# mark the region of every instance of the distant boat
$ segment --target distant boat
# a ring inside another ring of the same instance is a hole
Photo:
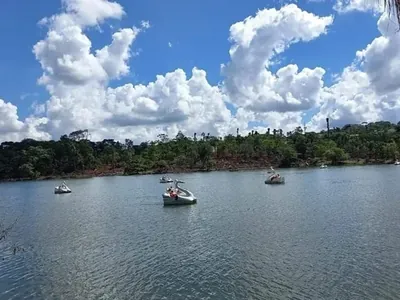
[[[54,193],[57,194],[61,194],[70,193],[72,192],[71,189],[67,186],[65,182],[64,182],[59,186],[55,187]]]
[[[279,175],[281,174],[274,174],[270,176],[265,180],[265,184],[284,184],[285,182],[285,177],[281,176]]]
[[[170,178],[166,176],[164,176],[160,178],[160,183],[170,183],[174,181]]]
[[[319,167],[322,169],[326,169],[328,166],[325,164],[323,164]]]
[[[183,188],[178,185],[179,183],[183,183],[185,182],[179,180],[175,180],[174,182],[175,184],[175,188],[169,187],[163,195],[162,194],[164,205],[188,205],[197,203],[197,199],[193,194],[193,193],[188,190]]]
[[[397,159],[394,164],[395,165],[400,165],[400,163]]]

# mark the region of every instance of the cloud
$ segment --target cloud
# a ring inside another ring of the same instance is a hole
[[[35,115],[41,115],[40,129],[55,138],[63,134],[79,129],[89,129],[93,139],[113,138],[122,139],[129,137],[137,141],[152,139],[162,132],[174,135],[180,130],[191,136],[195,131],[221,135],[234,132],[238,126],[242,131],[251,130],[249,122],[260,120],[269,120],[263,125],[286,129],[301,121],[303,110],[314,106],[319,100],[325,71],[321,68],[299,70],[296,65],[284,66],[273,75],[267,68],[274,63],[275,55],[281,53],[293,43],[310,41],[325,33],[333,20],[332,16],[322,17],[303,11],[294,4],[284,6],[280,10],[265,9],[241,22],[231,25],[230,38],[233,44],[230,50],[231,61],[221,69],[225,79],[221,87],[209,85],[205,71],[194,67],[190,78],[180,69],[156,77],[155,81],[144,85],[127,84],[116,88],[108,87],[108,82],[126,75],[131,71],[128,62],[132,55],[132,47],[138,35],[151,26],[148,21],[141,21],[141,27],[123,28],[113,34],[111,44],[99,49],[92,49],[92,44],[85,32],[86,28],[100,25],[110,18],[119,19],[126,13],[118,3],[102,0],[63,0],[64,12],[44,19],[40,23],[48,28],[47,36],[33,47],[33,51],[44,72],[37,82],[45,86],[51,96],[44,106],[34,105]],[[226,100],[234,104],[236,112],[232,114],[225,104]]]
[[[147,20],[142,20],[141,23],[141,27],[144,29],[149,29],[151,26],[150,22],[148,20],[146,21]]]
[[[400,55],[397,50],[400,45],[400,36],[396,32],[396,25],[388,18],[387,14],[383,14],[378,21],[378,27],[382,35],[374,40],[364,49],[357,52],[353,64],[345,69],[337,79],[335,84],[330,87],[326,87],[322,93],[323,103],[319,111],[312,119],[309,125],[310,129],[318,130],[324,127],[325,118],[330,117],[333,126],[341,126],[351,123],[371,122],[381,120],[386,120],[398,123],[400,116]]]
[[[383,1],[371,0],[337,0],[333,8],[337,11],[342,14],[351,12],[355,11],[366,12],[371,12],[374,14],[379,14],[383,12],[384,10],[384,3]]]
[[[19,120],[17,112],[17,107],[10,103],[5,102],[3,99],[0,99],[0,141],[18,141],[25,138],[33,138],[41,140],[50,138],[50,135],[42,130],[43,125],[45,125],[47,121],[46,118],[28,118],[23,121]]]
[[[24,100],[30,97],[37,97],[40,95],[37,93],[25,93],[21,95],[20,98],[22,100]]]
[[[171,48],[173,47],[171,46],[173,46],[171,42],[168,42],[168,47]]]
[[[269,127],[288,131],[303,123],[305,112],[320,107],[308,125],[308,129],[322,129],[325,125],[325,117],[330,116],[333,127],[356,122],[384,119],[396,120],[399,109],[399,73],[400,58],[396,50],[399,46],[399,36],[393,34],[394,29],[387,17],[382,16],[378,22],[381,36],[372,41],[366,48],[357,52],[353,64],[345,68],[330,88],[324,85],[325,70],[321,67],[300,69],[296,64],[283,65],[275,72],[271,72],[271,66],[277,63],[277,56],[296,43],[312,41],[327,33],[333,21],[333,16],[319,16],[302,10],[294,4],[285,5],[280,9],[264,9],[230,27],[229,61],[220,68],[224,80],[217,86],[209,84],[205,70],[194,67],[189,75],[179,68],[164,75],[156,75],[153,82],[135,85],[130,83],[115,87],[109,87],[110,80],[117,80],[132,73],[130,61],[138,50],[135,46],[136,39],[147,29],[151,27],[149,21],[142,21],[139,27],[122,28],[113,33],[111,43],[95,50],[85,31],[90,27],[99,27],[109,19],[120,19],[126,14],[118,3],[102,0],[63,0],[63,12],[42,20],[40,24],[48,29],[46,36],[34,45],[33,51],[44,72],[37,82],[44,86],[51,96],[44,104],[33,103],[32,108],[34,113],[23,121],[18,118],[17,107],[0,99],[0,113],[5,116],[0,122],[0,140],[16,140],[28,137],[40,139],[57,138],[63,134],[80,129],[89,129],[93,140],[112,138],[122,140],[128,137],[138,142],[155,139],[160,132],[173,136],[180,130],[189,135],[202,132],[220,135],[236,132],[237,127],[243,134],[253,129],[263,132]],[[232,112],[228,107],[233,106]]]
[[[230,39],[233,43],[229,51],[231,60],[228,64],[222,66],[222,72],[225,77],[224,82],[224,90],[233,104],[244,107],[252,111],[271,112],[269,111],[282,112],[305,110],[314,106],[319,100],[319,92],[323,85],[322,77],[325,73],[325,69],[319,68],[312,69],[306,68],[300,71],[296,65],[289,65],[279,69],[274,75],[269,69],[276,55],[282,53],[293,43],[310,41],[327,32],[327,27],[332,24],[333,20],[332,16],[322,17],[303,11],[294,4],[283,6],[280,10],[272,9],[265,9],[257,13],[255,17],[250,17],[231,26],[230,31]]]
[[[41,23],[49,27],[45,38],[34,46],[33,51],[43,70],[43,74],[38,82],[46,87],[51,96],[45,106],[46,131],[56,138],[65,133],[82,128],[89,129],[94,139],[112,138],[121,139],[130,137],[137,141],[156,138],[159,133],[165,131],[175,135],[180,129],[189,134],[200,130],[216,134],[225,134],[232,115],[225,105],[219,88],[210,85],[206,78],[206,72],[195,67],[192,71],[192,76],[188,78],[184,71],[179,69],[165,75],[158,75],[155,81],[145,85],[136,85],[128,84],[114,88],[108,87],[108,82],[113,79],[118,79],[128,74],[130,70],[128,62],[131,56],[133,43],[142,30],[150,28],[150,22],[141,21],[141,27],[123,28],[113,34],[111,44],[97,50],[92,49],[92,43],[85,33],[85,27],[98,26],[108,18],[121,18],[124,13],[122,8],[116,4],[102,0],[70,1],[64,0],[65,11],[47,19]],[[35,114],[43,114],[43,106],[34,105]],[[86,12],[85,8],[92,5],[96,8],[90,14]]]
[[[34,101],[31,105],[31,109],[32,109],[34,113],[32,114],[37,115],[43,115],[45,113],[46,109],[46,108],[45,104],[41,104],[36,101]]]

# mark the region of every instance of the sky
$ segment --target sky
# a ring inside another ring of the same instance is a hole
[[[0,35],[3,42],[0,48],[0,141],[19,141],[25,138],[43,140],[56,139],[75,130],[88,129],[92,140],[111,138],[122,141],[128,138],[137,143],[155,139],[163,133],[173,137],[180,131],[189,136],[203,132],[220,136],[236,133],[236,127],[244,134],[252,130],[263,132],[270,128],[282,129],[287,132],[305,124],[308,131],[317,131],[326,127],[325,119],[329,117],[334,128],[348,124],[384,120],[398,123],[400,108],[400,40],[396,24],[377,0],[361,0],[243,1],[213,0],[194,1],[180,0],[121,0],[117,1],[97,0],[72,0],[50,1],[2,0],[0,12]]]

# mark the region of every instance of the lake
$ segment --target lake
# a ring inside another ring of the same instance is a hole
[[[159,176],[108,177],[67,181],[73,193],[54,196],[53,189],[60,181],[0,183],[0,218],[8,225],[19,217],[18,221],[6,241],[0,243],[0,299],[250,299],[400,299],[400,168],[392,165],[316,169],[301,169],[279,170],[286,178],[286,185],[264,185],[266,171],[191,173],[172,176],[184,180],[184,185],[198,197],[197,205],[176,207],[163,207],[161,194],[168,185],[159,183]],[[25,251],[12,256],[12,245],[23,246]]]

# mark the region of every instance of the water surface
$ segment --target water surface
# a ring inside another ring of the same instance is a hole
[[[281,170],[286,179],[286,185],[264,185],[265,172],[224,172],[179,174],[179,178],[186,181],[185,186],[198,197],[197,205],[180,207],[163,207],[161,194],[167,186],[158,183],[159,176],[108,177],[67,181],[74,193],[54,196],[53,191],[56,181],[7,183],[0,184],[0,216],[7,225],[19,216],[17,224],[5,243],[0,243],[0,299],[239,299],[400,299],[400,186],[398,182],[400,167],[390,166],[298,170]],[[13,256],[9,248],[14,244],[23,246],[26,251]]]

